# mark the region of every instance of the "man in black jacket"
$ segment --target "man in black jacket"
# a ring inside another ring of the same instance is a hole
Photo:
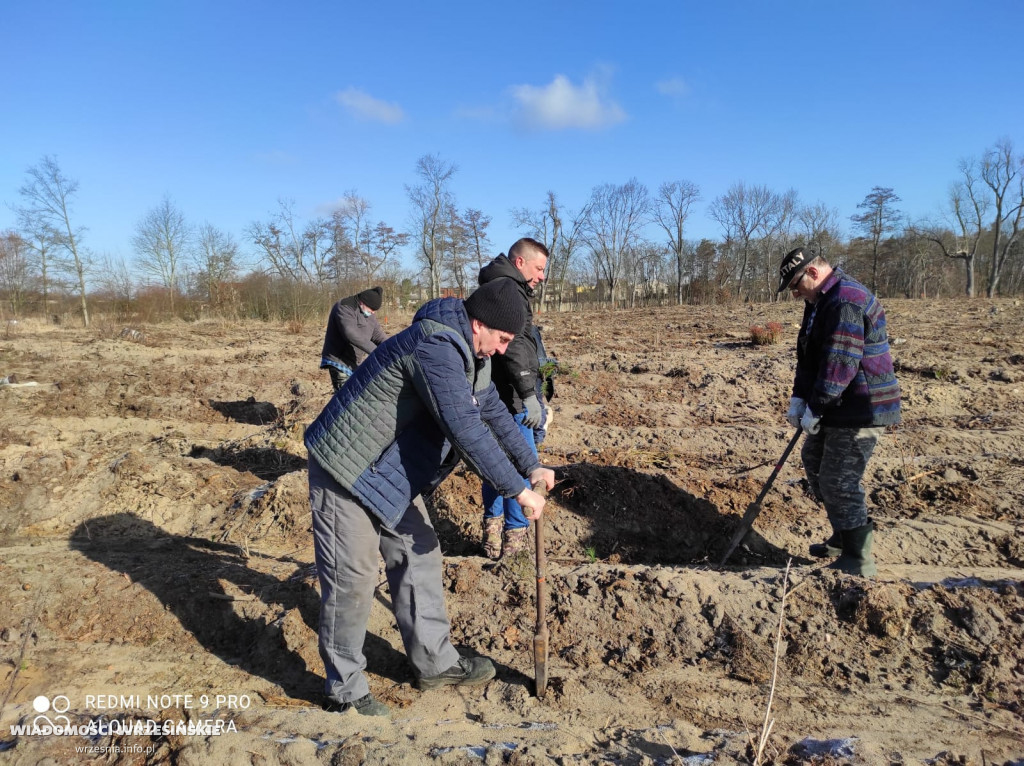
[[[502,253],[480,271],[478,282],[482,285],[498,280],[510,280],[517,286],[527,317],[525,327],[509,345],[505,354],[495,358],[492,374],[498,393],[515,420],[529,445],[536,451],[534,430],[544,427],[546,416],[538,396],[539,364],[537,342],[534,336],[530,300],[536,286],[544,280],[549,254],[545,244],[531,238],[522,238],[513,244],[506,255]],[[516,499],[505,498],[484,482],[483,489],[485,555],[493,560],[525,548],[529,523]]]
[[[375,317],[375,312],[382,306],[382,288],[377,286],[340,300],[333,306],[328,322],[322,351],[321,368],[328,369],[334,390],[338,391],[360,363],[387,337]]]

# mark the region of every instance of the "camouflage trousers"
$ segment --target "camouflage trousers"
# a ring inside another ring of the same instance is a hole
[[[802,460],[809,485],[814,496],[823,503],[830,523],[834,532],[858,528],[868,523],[868,517],[862,482],[867,463],[884,429],[880,427],[860,428],[832,428],[824,427],[816,434],[806,436],[801,453]]]

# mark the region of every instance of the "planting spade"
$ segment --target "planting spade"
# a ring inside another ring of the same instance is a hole
[[[546,691],[547,682],[548,632],[545,616],[546,610],[545,575],[546,561],[543,542],[543,516],[535,520],[536,574],[537,589],[536,600],[536,630],[533,646],[537,698],[543,698]],[[547,493],[545,484],[541,481],[534,484],[532,490],[546,497]]]
[[[766,483],[757,497],[747,508],[739,526],[733,536],[725,552],[718,565],[723,566],[751,528],[754,521],[761,511],[761,504],[796,444],[803,430],[798,427]]]

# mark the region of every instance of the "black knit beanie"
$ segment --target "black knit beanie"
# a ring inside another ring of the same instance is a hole
[[[357,298],[370,309],[374,311],[379,310],[382,304],[382,288],[378,286],[363,291],[357,294]]]
[[[523,331],[527,318],[527,308],[524,298],[513,279],[501,278],[486,283],[477,288],[464,302],[467,313],[470,317],[475,318],[490,328],[518,335]]]

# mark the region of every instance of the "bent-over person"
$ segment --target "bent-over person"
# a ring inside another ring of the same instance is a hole
[[[878,299],[864,286],[830,264],[813,247],[799,247],[789,252],[781,262],[778,292],[788,290],[805,301],[803,318],[797,341],[797,363],[787,420],[795,427],[801,427],[806,435],[801,454],[806,476],[813,495],[823,503],[833,534],[824,542],[809,546],[811,554],[818,557],[838,557],[829,567],[870,578],[878,572],[872,553],[874,524],[868,516],[862,482],[866,466],[884,429],[901,421],[900,390],[890,354],[885,313]]]
[[[452,644],[442,583],[442,552],[422,499],[448,475],[460,459],[505,497],[513,497],[537,520],[544,509],[544,497],[530,489],[536,481],[553,488],[554,472],[542,467],[497,393],[490,377],[492,355],[502,353],[527,321],[514,285],[505,280],[478,288],[468,299],[444,298],[429,301],[417,312],[410,327],[382,342],[306,430],[305,443],[309,453],[309,488],[317,569],[321,587],[319,647],[326,671],[327,710],[355,710],[364,715],[388,715],[390,710],[369,692],[363,647],[378,574],[378,557],[383,557],[393,611],[418,687],[423,691],[447,685],[470,686],[486,683],[496,672],[489,658],[460,656]]]
[[[334,391],[338,391],[352,374],[356,367],[387,337],[375,316],[382,304],[382,288],[377,286],[340,300],[333,305],[328,321],[321,357],[321,369],[328,369]]]

